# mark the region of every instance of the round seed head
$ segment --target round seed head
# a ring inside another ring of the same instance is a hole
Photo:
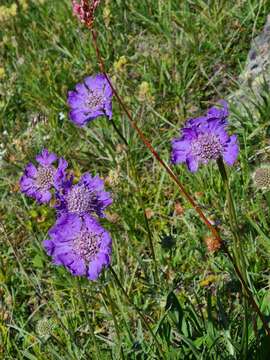
[[[42,337],[50,336],[52,332],[53,328],[53,322],[51,319],[43,318],[38,321],[36,325],[36,331],[39,336]]]
[[[269,190],[270,188],[270,167],[259,167],[261,168],[257,168],[254,173],[253,176],[254,185],[257,187],[255,188]]]

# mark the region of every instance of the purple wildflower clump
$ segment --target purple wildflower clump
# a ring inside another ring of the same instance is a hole
[[[86,214],[83,218],[75,214],[64,214],[58,219],[56,223],[49,232],[50,239],[43,242],[43,245],[46,250],[48,255],[52,256],[54,264],[59,265],[63,265],[75,276],[85,276],[90,280],[96,280],[99,276],[103,268],[109,266],[111,260],[112,242],[109,234],[95,219],[87,215]]]
[[[90,173],[85,173],[81,178],[77,184],[67,183],[63,191],[58,194],[59,203],[57,207],[59,213],[66,213],[75,214],[80,216],[89,215],[95,215],[99,217],[104,217],[104,211],[112,202],[111,196],[109,192],[104,191],[104,183],[102,179],[98,176],[92,177]]]
[[[100,116],[107,116],[110,120],[112,117],[112,99],[113,93],[111,87],[106,78],[103,74],[96,74],[98,75],[91,76],[84,79],[83,83],[77,84],[74,91],[69,91],[67,101],[69,106],[71,110],[69,114],[70,118],[77,126],[81,127],[85,125],[90,121]]]
[[[234,164],[240,151],[236,134],[231,136],[226,131],[228,124],[227,118],[229,114],[227,104],[225,101],[221,101],[222,107],[213,107],[209,109],[205,116],[200,117],[188,120],[183,128],[181,137],[177,138],[172,141],[172,162],[175,164],[186,163],[188,168],[192,172],[196,172],[198,169],[200,164],[206,164],[211,160],[217,160],[221,157],[230,167]]]
[[[22,192],[26,194],[26,195],[35,199],[40,203],[48,203],[51,199],[52,195],[50,190],[53,188],[60,189],[62,182],[65,177],[65,171],[68,165],[66,161],[62,158],[58,159],[58,164],[57,168],[54,164],[57,160],[57,156],[53,153],[49,153],[48,149],[44,149],[40,154],[36,156],[36,161],[40,164],[36,167],[34,164],[30,163],[26,166],[24,173],[20,180],[20,188]]]
[[[104,190],[104,181],[98,176],[93,177],[88,173],[84,174],[77,184],[73,184],[74,177],[66,170],[68,166],[67,162],[62,158],[58,159],[56,155],[45,149],[36,158],[38,165],[37,167],[31,163],[26,166],[24,173],[20,180],[21,191],[27,195],[34,198],[40,203],[48,203],[54,194],[56,200],[57,217],[56,222],[49,232],[50,239],[43,242],[44,247],[49,255],[53,257],[53,262],[58,265],[64,265],[74,276],[86,276],[91,280],[96,280],[104,267],[109,266],[111,260],[112,244],[111,238],[108,232],[100,225],[95,217],[104,217],[104,211],[112,202],[111,194]],[[54,192],[50,192],[53,188]]]

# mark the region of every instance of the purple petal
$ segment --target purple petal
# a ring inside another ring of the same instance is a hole
[[[184,126],[186,127],[190,127],[199,126],[204,124],[207,123],[207,117],[203,116],[202,116],[200,117],[199,117],[187,120]]]
[[[106,254],[100,253],[97,259],[91,262],[90,262],[88,270],[88,278],[93,281],[97,280],[103,268],[104,267],[109,265],[110,261],[110,257]]]
[[[84,81],[84,82],[89,89],[93,90],[97,89],[97,87],[100,81],[103,85],[104,77],[103,75],[99,76],[97,75],[95,76],[90,76],[85,78]]]
[[[27,175],[23,175],[20,180],[20,188],[22,192],[27,192],[31,190],[36,190],[36,187],[35,180],[31,178],[26,176]]]
[[[81,219],[78,215],[74,214],[63,214],[57,221],[55,225],[49,231],[49,235],[57,239],[58,241],[63,242],[68,242],[73,239],[78,234],[81,229],[82,223]]]
[[[85,101],[86,97],[78,93],[73,91],[69,91],[68,93],[68,97],[67,101],[68,105],[72,108],[84,108],[86,109]]]
[[[238,142],[237,135],[232,135],[227,143],[227,145],[223,154],[223,158],[227,165],[232,166],[235,162],[238,156],[239,151],[239,147]]]
[[[57,190],[61,189],[66,183],[66,177],[65,170],[67,169],[68,165],[67,161],[63,158],[60,158],[59,160],[58,167],[55,173],[54,178],[54,185]]]
[[[186,161],[187,155],[189,153],[190,149],[190,141],[176,139],[172,141],[172,162],[175,164],[182,163]]]
[[[51,199],[52,195],[51,195],[50,191],[46,190],[45,191],[41,191],[37,192],[36,196],[36,200],[40,203],[48,203]]]
[[[75,86],[76,90],[77,91],[79,95],[83,96],[87,96],[88,92],[88,90],[84,84],[80,83]]]
[[[87,273],[86,265],[84,260],[80,258],[78,258],[74,260],[74,261],[69,267],[71,270],[73,274],[73,275],[78,276],[85,276]]]
[[[110,120],[111,120],[113,115],[112,108],[112,102],[110,101],[108,102],[106,102],[105,107],[105,113]]]
[[[225,100],[220,100],[219,102],[221,106],[222,107],[212,107],[208,110],[207,115],[208,119],[212,118],[216,118],[220,120],[224,119],[229,116],[228,104],[227,103]]]
[[[37,162],[44,166],[48,166],[52,164],[53,162],[57,160],[57,156],[53,153],[49,153],[47,149],[43,149],[41,153],[42,154],[37,155],[36,158]]]
[[[43,246],[49,256],[52,256],[53,255],[54,247],[55,249],[54,242],[51,240],[44,240],[42,243]]]
[[[88,121],[88,117],[85,113],[85,112],[79,109],[74,110],[70,111],[69,116],[72,122],[73,121],[76,125],[80,126],[84,126]]]
[[[27,164],[27,165],[25,169],[25,174],[27,177],[36,178],[37,174],[37,168],[31,163]]]
[[[198,170],[199,162],[198,164],[198,159],[196,157],[192,156],[188,156],[186,161],[188,168],[191,172],[195,172]]]

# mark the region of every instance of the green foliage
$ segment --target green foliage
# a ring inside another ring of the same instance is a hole
[[[243,313],[240,285],[226,256],[221,252],[214,256],[208,254],[202,240],[209,235],[195,213],[183,199],[168,177],[145,149],[114,101],[114,119],[129,142],[128,152],[105,119],[94,120],[86,129],[78,129],[69,122],[66,101],[67,91],[87,75],[99,71],[89,33],[72,17],[70,1],[45,0],[43,4],[39,1],[28,1],[28,9],[19,8],[17,16],[6,21],[0,29],[0,69],[0,110],[0,359],[89,359],[93,351],[93,343],[74,280],[63,268],[51,265],[41,245],[54,221],[54,210],[38,206],[19,193],[18,180],[25,165],[45,146],[59,155],[64,156],[75,170],[75,177],[88,170],[104,177],[108,188],[115,196],[104,224],[113,236],[113,265],[134,303],[142,310],[162,347],[165,359],[218,359],[269,359],[269,343],[256,316],[250,309],[247,332],[243,332]],[[259,32],[270,9],[269,1],[193,0],[116,0],[104,2],[98,12],[96,23],[102,54],[111,77],[135,115],[137,122],[166,161],[170,155],[170,140],[178,134],[178,128],[186,118],[199,114],[210,104],[237,88],[237,78],[244,64],[252,37]],[[254,99],[253,110],[246,104],[246,113],[235,106],[231,119],[232,128],[239,135],[241,150],[239,161],[230,174],[233,192],[244,237],[243,244],[249,263],[249,275],[258,302],[266,315],[270,315],[269,298],[270,223],[268,198],[252,186],[252,174],[256,166],[269,160],[269,93],[265,92],[260,102]],[[126,302],[108,272],[96,283],[83,282],[83,290],[101,353],[99,359],[157,359],[157,349],[136,312]],[[192,175],[179,166],[176,170],[180,178],[210,218],[221,223],[220,230],[227,243],[231,241],[223,187],[215,164]],[[158,280],[154,282],[154,266],[148,245],[148,234],[130,158],[136,166],[145,207],[151,210],[149,222],[158,264]],[[50,330],[43,337],[38,329],[43,319],[50,324]],[[164,236],[170,237],[169,247],[164,246]],[[248,349],[243,346],[244,336],[248,336]],[[174,207],[179,203],[183,209],[181,215]],[[111,292],[112,302],[108,301],[106,288]]]

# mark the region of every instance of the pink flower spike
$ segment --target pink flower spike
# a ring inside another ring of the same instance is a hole
[[[99,5],[100,4],[100,0],[81,0],[79,4],[76,0],[72,0],[72,2],[73,14],[79,19],[81,23],[85,24],[88,28],[91,28],[93,24],[94,20],[94,13],[96,9]]]

